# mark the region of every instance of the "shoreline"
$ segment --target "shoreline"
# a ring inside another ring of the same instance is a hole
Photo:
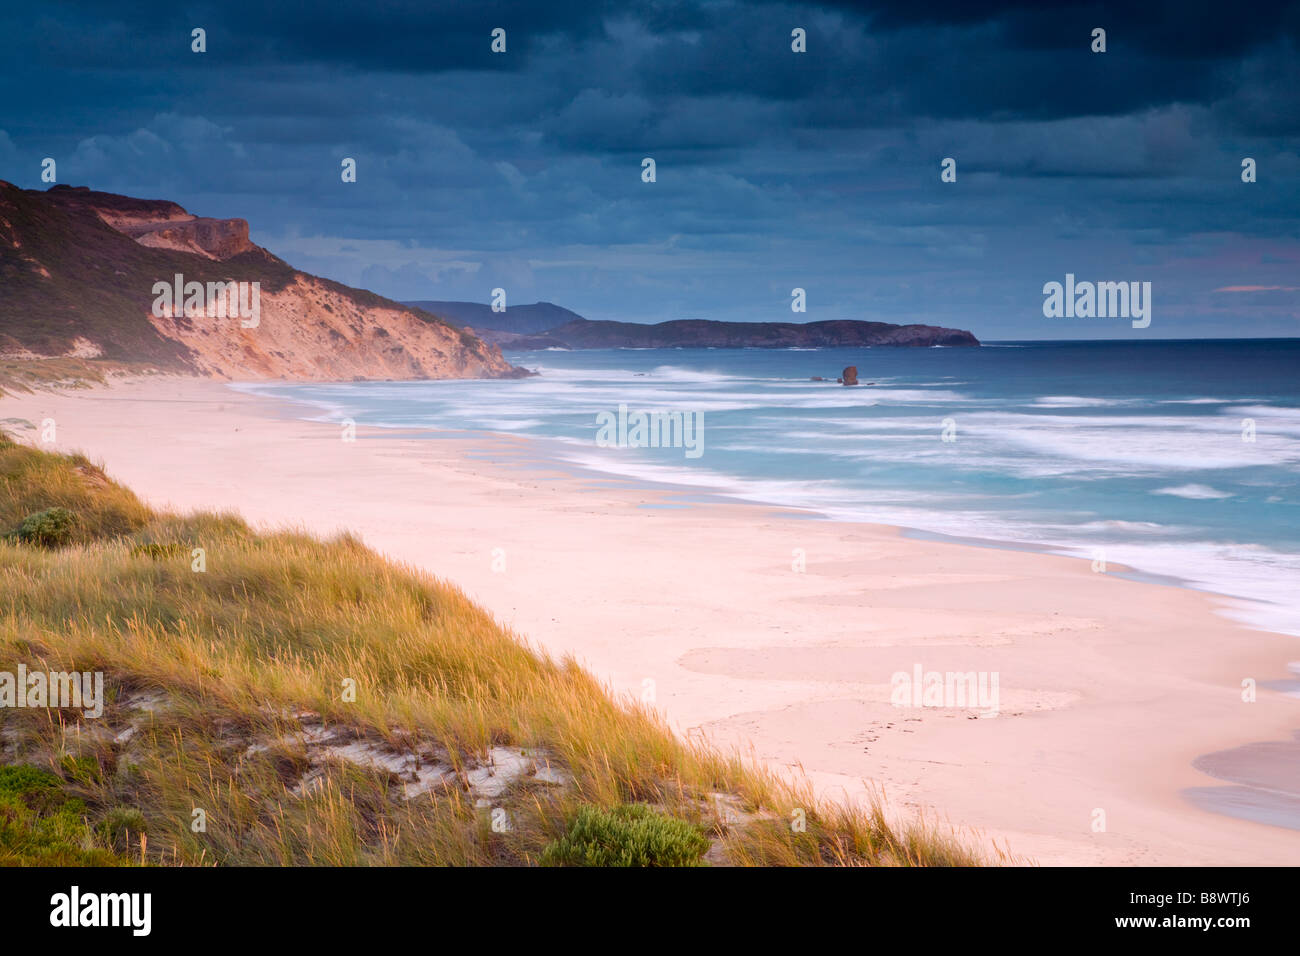
[[[957,499],[998,493],[966,489],[950,499],[942,488],[923,495],[910,491],[905,475],[865,486],[840,470],[839,452],[830,452],[838,461],[814,466],[820,480],[806,481],[807,472],[792,473],[788,455],[773,473],[723,457],[690,468],[671,456],[626,455],[597,447],[568,423],[510,397],[520,393],[467,385],[466,390],[422,389],[414,382],[361,383],[355,391],[342,382],[317,388],[279,382],[234,384],[237,389],[299,406],[291,417],[335,424],[352,415],[375,428],[408,435],[421,424],[402,412],[402,396],[430,407],[439,428],[462,438],[528,438],[576,474],[603,476],[639,489],[668,490],[694,496],[683,500],[703,503],[746,502],[822,520],[896,527],[913,537],[962,544],[1103,560],[1110,573],[1199,591],[1224,599],[1218,613],[1245,626],[1300,638],[1300,602],[1286,583],[1300,568],[1291,540],[1250,524],[1251,515],[1228,527],[1219,519],[1229,508],[1160,512],[1163,502],[1196,495],[1177,494],[1185,488],[1130,488],[1115,502],[1093,499],[1072,505],[1072,510],[1094,518],[1079,525],[1072,514],[1058,518],[1033,507],[1020,508],[1010,500],[1034,495],[1012,494],[1008,502],[962,505]],[[670,372],[661,388],[695,387],[702,374],[669,366],[636,376]],[[559,398],[565,411],[574,412],[564,387],[575,369],[558,367]],[[1216,499],[1251,495],[1251,488],[1230,485],[1229,493],[1210,489]],[[812,449],[793,441],[794,449],[776,448],[778,455]],[[548,423],[561,426],[539,435],[532,427]],[[1058,490],[1057,503],[1069,503],[1071,489]],[[707,404],[726,397],[709,393],[699,399]],[[1133,509],[1148,506],[1157,510],[1135,515]],[[1064,404],[1088,404],[1092,399],[1071,399]],[[1160,401],[1161,405],[1181,406],[1181,401]],[[628,388],[644,385],[637,377]],[[752,428],[728,423],[723,428]],[[674,393],[669,404],[685,397]]]
[[[43,392],[0,398],[3,418],[56,419],[59,450],[82,450],[152,505],[237,510],[255,524],[296,525],[321,534],[350,528],[378,551],[457,584],[521,637],[555,656],[571,653],[617,692],[642,696],[648,685],[675,730],[745,747],[775,766],[801,765],[822,791],[863,792],[862,777],[879,783],[893,808],[924,811],[1042,863],[1281,864],[1300,858],[1300,832],[1200,810],[1182,791],[1241,790],[1195,767],[1197,760],[1239,777],[1268,771],[1258,750],[1292,744],[1300,710],[1266,683],[1294,678],[1295,638],[1248,628],[1218,613],[1220,602],[1205,591],[1090,572],[1086,558],[911,536],[905,528],[844,522],[748,501],[681,502],[692,489],[652,489],[548,459],[533,439],[493,434],[425,440],[429,429],[358,428],[356,443],[341,443],[337,425],[280,417],[304,407],[200,379],[155,377],[83,391]],[[891,706],[889,677],[920,663],[927,671],[1000,672],[1003,701],[998,719],[973,720],[966,711]],[[1256,704],[1241,703],[1240,681],[1249,676],[1261,686]],[[790,568],[795,547],[807,553],[804,573]],[[1106,832],[1092,832],[1097,809],[1106,813]],[[498,549],[505,571],[492,570]]]

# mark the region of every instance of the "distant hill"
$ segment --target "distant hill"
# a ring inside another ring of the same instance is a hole
[[[225,378],[318,380],[505,377],[523,374],[502,359],[499,348],[422,310],[299,271],[251,241],[246,220],[195,217],[171,201],[141,199],[59,185],[47,191],[25,190],[0,180],[0,357],[19,360],[62,357],[103,358]],[[260,318],[257,327],[244,327],[238,318],[208,317],[202,308],[154,316],[154,283],[171,282],[176,275],[197,283],[259,282]]]
[[[800,347],[891,347],[977,346],[981,343],[969,331],[924,325],[902,325],[854,320],[834,320],[806,323],[745,323],[708,320],[676,320],[653,324],[589,320],[569,310],[547,302],[509,307],[503,312],[493,312],[487,304],[466,302],[421,300],[407,302],[472,330],[487,341],[508,349],[531,350],[551,348],[586,349],[600,348],[753,347],[779,348]]]
[[[470,327],[476,330],[491,330],[522,334],[534,334],[543,332],[576,320],[581,320],[582,316],[568,309],[546,302],[509,306],[502,312],[493,312],[490,306],[482,303],[451,301],[417,300],[404,303],[442,317],[462,327]]]
[[[836,320],[806,323],[745,323],[702,320],[677,320],[650,325],[607,321],[591,321],[580,318],[539,335],[495,334],[484,332],[485,336],[507,348],[522,349],[566,348],[573,349],[611,348],[707,348],[874,347],[979,346],[979,340],[969,331],[924,325],[907,325],[851,320]]]

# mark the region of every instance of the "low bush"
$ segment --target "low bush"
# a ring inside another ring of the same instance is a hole
[[[15,538],[21,542],[49,548],[62,547],[72,543],[78,523],[75,513],[65,508],[54,507],[28,515],[21,523],[14,533]]]
[[[609,809],[589,806],[581,808],[568,833],[545,848],[539,861],[544,865],[563,866],[675,867],[698,866],[710,844],[699,828],[681,820],[663,814],[644,804],[625,804]]]

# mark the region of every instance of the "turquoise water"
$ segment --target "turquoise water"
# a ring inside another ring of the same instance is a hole
[[[542,373],[528,380],[238,386],[311,405],[309,417],[375,426],[486,430],[549,439],[560,456],[575,465],[649,481],[687,485],[749,500],[804,507],[833,518],[887,523],[944,534],[1059,548],[1236,597],[1230,614],[1256,626],[1300,635],[1300,339],[1178,342],[996,343],[977,349],[631,350],[507,353],[507,359]],[[622,404],[631,412],[669,410],[699,416],[703,453],[690,458],[683,448],[616,448],[597,445],[599,413],[616,413]],[[833,382],[846,365],[857,365],[863,386],[848,389]]]

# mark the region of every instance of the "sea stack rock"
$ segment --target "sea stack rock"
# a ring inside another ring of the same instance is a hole
[[[858,385],[858,371],[856,366],[848,366],[843,371],[841,381],[844,386],[854,386]]]

